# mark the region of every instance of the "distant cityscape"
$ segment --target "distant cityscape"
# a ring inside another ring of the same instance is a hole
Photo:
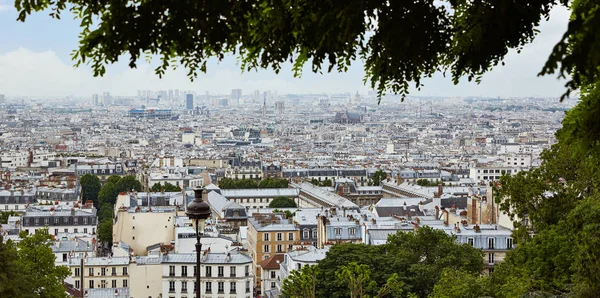
[[[497,98],[467,97],[427,98],[384,96],[379,103],[376,92],[328,94],[279,94],[275,91],[231,89],[231,94],[223,95],[177,89],[161,90],[138,90],[136,96],[116,96],[107,91],[84,100],[70,97],[52,100],[0,95],[0,212],[15,211],[0,228],[3,238],[20,242],[20,232],[33,233],[45,227],[54,238],[51,248],[56,257],[55,264],[67,266],[72,274],[64,282],[70,292],[85,291],[87,297],[160,297],[189,298],[195,295],[196,233],[184,211],[197,194],[210,205],[212,216],[202,224],[202,257],[200,290],[203,297],[280,297],[283,280],[295,271],[321,260],[332,246],[343,243],[385,244],[392,233],[412,231],[423,225],[456,236],[456,241],[484,250],[484,272],[489,274],[515,244],[512,237],[513,222],[492,199],[493,184],[504,174],[510,175],[541,165],[540,153],[556,143],[555,135],[566,112],[577,103],[574,99],[561,102],[556,98]],[[88,174],[97,177],[103,187],[114,176],[134,176],[142,188],[122,191],[114,199],[111,242],[99,240],[100,210],[98,203],[85,199],[82,178]],[[287,197],[296,207],[273,207],[274,200]],[[225,186],[225,182],[236,181],[241,187]],[[178,191],[164,191],[168,187],[177,187]]]

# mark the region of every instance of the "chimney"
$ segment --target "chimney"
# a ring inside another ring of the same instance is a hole
[[[441,196],[443,193],[443,187],[441,183],[439,183],[438,186],[438,194],[441,198]]]

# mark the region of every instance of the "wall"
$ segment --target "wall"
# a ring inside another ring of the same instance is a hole
[[[161,243],[169,244],[174,238],[174,222],[175,212],[137,212],[119,211],[117,214],[117,220],[113,226],[113,242],[121,241],[130,245],[136,255],[147,255],[146,247],[157,243]]]

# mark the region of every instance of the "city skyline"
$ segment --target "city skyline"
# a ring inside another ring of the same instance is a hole
[[[88,66],[73,69],[69,54],[77,45],[78,23],[65,14],[60,22],[45,15],[32,15],[26,24],[15,21],[16,13],[7,0],[0,0],[0,39],[4,41],[0,46],[0,92],[9,96],[35,96],[40,97],[67,96],[88,97],[92,94],[108,91],[115,95],[134,96],[137,89],[188,89],[200,92],[208,91],[212,94],[230,94],[232,89],[255,90],[272,90],[281,93],[341,93],[358,91],[364,94],[371,89],[362,84],[364,73],[361,61],[356,61],[347,73],[314,74],[305,66],[302,78],[293,78],[291,66],[286,64],[279,75],[269,70],[241,73],[235,57],[227,57],[219,63],[212,59],[208,64],[208,73],[200,75],[194,82],[190,82],[183,68],[168,72],[161,80],[154,73],[154,64],[140,63],[137,69],[129,69],[123,59],[117,64],[108,67],[106,77],[94,79]],[[424,80],[425,85],[420,92],[412,88],[411,96],[455,96],[514,97],[524,96],[547,97],[559,97],[565,90],[563,81],[559,81],[552,75],[537,77],[538,73],[555,43],[560,39],[566,27],[568,9],[557,8],[552,11],[550,21],[542,23],[538,37],[532,44],[525,46],[520,55],[513,51],[505,58],[506,66],[500,66],[483,76],[483,82],[478,85],[463,78],[458,86],[453,85],[449,77],[444,78],[442,74],[436,74],[433,78]]]

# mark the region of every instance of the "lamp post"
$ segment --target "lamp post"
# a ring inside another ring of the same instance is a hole
[[[203,194],[205,190],[201,188],[197,189],[194,189],[195,195],[194,200],[187,206],[186,215],[195,223],[197,243],[196,244],[196,278],[196,298],[200,298],[201,289],[200,278],[201,268],[200,270],[201,260],[201,247],[199,227],[201,219],[207,219],[211,214],[210,207],[207,202],[203,201]]]

